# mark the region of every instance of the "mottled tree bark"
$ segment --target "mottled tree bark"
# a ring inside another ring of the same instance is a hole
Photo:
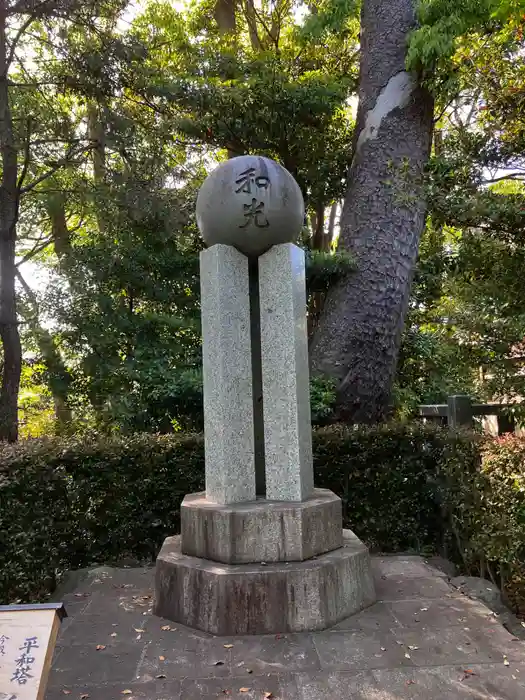
[[[16,270],[15,263],[16,226],[18,217],[17,156],[9,98],[8,81],[8,66],[7,26],[8,6],[7,0],[0,0],[0,154],[2,170],[2,176],[0,188],[0,338],[2,343],[3,359],[2,378],[0,392],[0,440],[16,441],[18,437],[18,399],[21,370],[22,356],[16,309],[15,274]]]
[[[422,188],[422,176],[430,151],[433,117],[433,101],[428,92],[418,85],[416,77],[405,71],[405,57],[408,32],[415,26],[415,0],[364,0],[361,19],[361,54],[359,99],[353,157],[349,173],[349,184],[343,209],[339,247],[352,253],[358,269],[340,281],[329,292],[311,346],[312,372],[333,377],[338,383],[338,418],[354,422],[377,422],[387,413],[408,302],[412,275],[417,255],[420,236],[424,226],[426,208]]]

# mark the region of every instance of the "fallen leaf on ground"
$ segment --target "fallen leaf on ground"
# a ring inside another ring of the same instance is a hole
[[[477,675],[475,672],[470,669],[464,669],[463,672],[464,674],[462,678],[461,677],[461,681],[463,681],[467,679],[471,676]]]
[[[144,629],[138,628],[134,628],[134,631],[138,633],[143,633],[144,631]]]
[[[159,660],[161,661],[165,661],[165,657],[161,655],[160,657],[159,655]]]
[[[165,626],[161,626],[161,630],[164,631],[170,631],[171,629],[172,628],[168,625],[163,625]]]
[[[109,636],[113,637],[117,637],[117,633],[113,633]]]
[[[224,648],[228,649],[233,648],[234,645],[232,644],[227,644],[223,645],[224,647]]]
[[[96,646],[96,650],[104,650],[106,647],[106,645],[99,644]]]
[[[128,689],[126,689],[120,692],[124,695],[128,695],[132,694],[132,690]]]
[[[510,664],[507,658],[505,657],[504,656],[503,664],[506,666],[510,666]]]
[[[250,691],[251,689],[247,687],[241,687],[239,690],[240,692],[245,693]]]

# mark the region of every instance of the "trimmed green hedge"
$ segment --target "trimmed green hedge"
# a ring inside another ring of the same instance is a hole
[[[204,488],[204,453],[202,436],[159,436],[143,435],[75,440],[53,439],[27,441],[0,447],[0,601],[40,599],[53,589],[61,572],[97,563],[112,563],[129,556],[142,561],[153,561],[165,536],[179,531],[179,505],[184,495]],[[372,428],[332,427],[314,431],[314,459],[317,485],[331,489],[343,498],[345,523],[374,548],[386,551],[438,549],[447,538],[447,521],[443,514],[447,473],[477,474],[480,450],[473,437],[426,426],[392,425]]]

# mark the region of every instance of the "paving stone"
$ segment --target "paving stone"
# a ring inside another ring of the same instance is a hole
[[[426,578],[437,575],[442,576],[441,572],[437,573],[436,569],[430,566],[419,556],[395,556],[390,557],[372,557],[372,566],[375,576],[379,578],[383,577]]]
[[[141,568],[117,568],[106,566],[69,572],[66,574],[64,583],[57,590],[53,596],[53,600],[61,600],[71,595],[68,579],[75,582],[73,589],[76,594],[87,593],[104,590],[106,592],[110,592],[124,586],[135,591],[141,591],[153,587],[155,567]]]
[[[60,600],[64,605],[67,615],[62,624],[76,617],[81,614],[88,606],[91,600],[90,596],[86,596],[81,598],[70,597]]]
[[[73,614],[62,625],[45,700],[79,700],[83,693],[91,700],[109,700],[126,697],[144,700],[208,700],[225,697],[247,700],[263,700],[266,691],[276,700],[519,700],[525,699],[525,644],[512,636],[483,604],[452,591],[440,574],[432,573],[421,558],[383,556],[376,566],[376,581],[383,601],[342,622],[330,631],[315,633],[218,638],[151,615],[150,570],[125,570],[103,577],[76,596],[69,592],[63,599]],[[96,644],[106,644],[105,650],[96,651]],[[131,694],[122,695],[124,689],[132,690]]]
[[[404,627],[423,629],[429,628],[438,628],[460,626],[466,626],[474,624],[499,624],[497,619],[490,610],[480,603],[464,597],[459,597],[443,599],[423,599],[392,602],[387,604],[397,622]]]
[[[59,646],[101,644],[114,646],[123,642],[132,644],[141,642],[142,635],[139,631],[142,627],[144,618],[138,613],[126,613],[111,615],[85,615],[72,620],[70,624],[62,629],[57,642]]]
[[[182,682],[181,700],[214,700],[218,698],[224,698],[230,700],[262,700],[265,693],[272,693],[271,700],[297,700],[297,691],[294,678],[290,675],[285,678],[277,674],[267,674],[263,676],[236,676],[219,679],[208,679],[186,680]]]
[[[185,637],[189,640],[210,639],[214,639],[213,635],[202,631],[194,629],[154,615],[150,614],[142,618],[142,627],[144,631],[143,639],[148,642],[162,643],[169,646],[173,640],[174,635],[179,639]]]
[[[256,673],[278,673],[289,671],[320,668],[320,662],[311,637],[304,634],[291,634],[289,635],[255,636],[249,637],[234,637],[230,639],[224,639],[224,644],[232,644],[231,657],[232,673],[242,675],[247,668]]]
[[[426,666],[449,665],[457,663],[464,663],[469,664],[502,662],[505,656],[518,661],[525,661],[524,649],[525,645],[521,642],[513,642],[511,636],[502,628],[496,630],[491,627],[477,628],[467,628],[454,627],[437,630],[428,628],[424,633],[412,630],[396,630],[396,640],[401,642],[403,654],[408,654],[410,658],[409,663],[418,666]]]
[[[351,630],[376,631],[380,629],[389,630],[400,626],[400,624],[394,615],[388,604],[380,602],[355,615],[349,617],[339,623],[330,629],[335,630]]]
[[[406,700],[521,700],[525,695],[525,669],[520,673],[504,665],[466,666],[460,665],[420,669],[395,669],[372,671],[377,685],[377,692],[368,696],[372,700],[391,700],[399,698]]]
[[[91,594],[90,601],[80,615],[93,614],[108,615],[109,617],[121,613],[138,613],[144,616],[151,614],[153,605],[153,593],[125,591],[119,588],[119,590],[105,591],[99,591]]]
[[[407,664],[402,647],[396,643],[396,637],[389,631],[381,630],[380,632],[348,631],[324,632],[313,635],[313,639],[323,668],[335,668],[343,670],[365,670],[378,668],[402,666]]]
[[[505,628],[498,624],[488,624],[483,626],[473,626],[463,629],[468,629],[468,633],[474,644],[483,645],[487,645],[499,661],[502,656],[512,661],[525,663],[525,642],[518,639],[508,632]],[[448,631],[452,634],[452,630]]]
[[[180,700],[180,682],[155,681],[150,683],[134,683],[128,684],[124,683],[100,685],[65,686],[50,688],[45,695],[45,700],[78,700],[84,695],[92,700]],[[126,690],[132,690],[131,694],[122,692]]]
[[[143,654],[144,645],[133,645],[122,643],[115,647],[107,647],[103,650],[97,650],[95,645],[85,646],[72,645],[68,647],[64,647],[59,655],[50,675],[49,685],[77,685],[83,683],[97,684],[124,681],[131,682],[135,679],[137,666]]]
[[[417,577],[389,576],[376,578],[375,577],[376,593],[378,601],[391,601],[424,598],[429,599],[445,597],[455,597],[461,595],[458,593],[454,593],[444,579],[436,577]]]
[[[303,700],[375,700],[379,697],[375,694],[377,690],[375,679],[370,672],[332,672],[324,671],[315,674],[305,673],[297,674],[295,679],[297,696],[291,695],[292,699]],[[283,700],[288,700],[288,696],[283,696]],[[394,700],[394,696],[389,696],[389,700]]]
[[[185,636],[180,638],[174,637],[169,642],[148,644],[145,649],[145,653],[137,669],[137,680],[148,681],[155,679],[160,673],[166,675],[167,679],[222,677],[230,674],[231,658],[230,650],[224,647],[223,639],[190,639]]]

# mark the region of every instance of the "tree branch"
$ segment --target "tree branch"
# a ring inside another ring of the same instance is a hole
[[[65,157],[57,162],[54,166],[31,182],[29,185],[20,189],[20,193],[24,194],[34,189],[39,184],[53,175],[62,167],[71,161],[74,156],[80,154],[85,148],[69,151]]]
[[[501,181],[508,180],[512,180],[521,181],[525,182],[525,173],[511,173],[498,177],[492,178],[487,180],[483,180],[483,184],[493,184]]]
[[[21,173],[18,180],[17,185],[17,192],[19,197],[22,186],[27,174],[29,166],[30,159],[31,135],[31,117],[29,117],[27,121],[27,137],[25,146],[24,151],[24,160]]]
[[[32,250],[27,253],[20,261],[15,264],[17,269],[22,265],[32,259],[33,257],[46,248],[51,244],[53,240],[53,236],[50,236],[44,240],[44,242],[38,245],[34,246]]]
[[[29,16],[23,24],[21,25],[12,41],[6,63],[5,76],[8,72],[14,57],[15,51],[19,41],[22,36],[33,22],[35,18],[34,16]]]

